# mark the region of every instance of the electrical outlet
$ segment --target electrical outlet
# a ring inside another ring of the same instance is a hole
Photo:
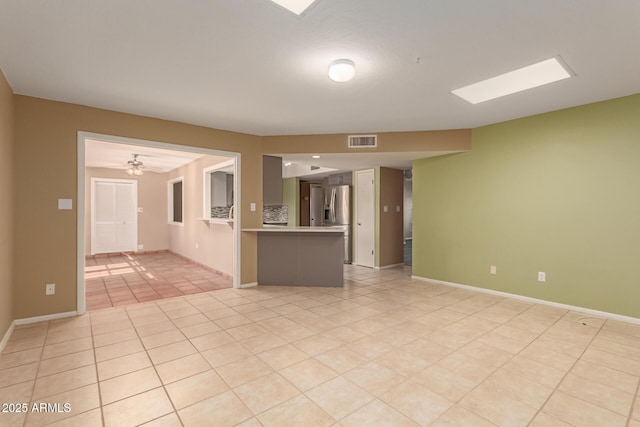
[[[144,245],[142,244],[138,244],[137,248],[138,250],[142,250],[144,249]]]
[[[541,282],[546,282],[546,273],[544,272],[538,272],[538,281]]]
[[[497,274],[497,270],[496,266],[492,266],[494,265],[490,266],[490,274],[495,275]]]
[[[48,295],[54,295],[55,293],[55,284],[46,284],[45,287],[45,294]]]

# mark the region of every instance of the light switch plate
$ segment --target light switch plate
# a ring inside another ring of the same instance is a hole
[[[256,203],[250,203],[250,211],[254,212],[255,210],[256,212]]]
[[[388,206],[386,205],[384,205],[383,210],[385,213],[388,212]]]
[[[71,210],[72,208],[72,199],[58,199],[58,209],[61,210]]]

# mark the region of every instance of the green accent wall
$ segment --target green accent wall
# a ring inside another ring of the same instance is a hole
[[[282,180],[283,184],[283,204],[288,206],[288,226],[298,226],[299,204],[300,197],[299,196],[299,179],[295,177],[290,178],[286,178]]]
[[[640,318],[640,94],[626,97],[553,112],[474,129],[472,133],[472,148],[470,152],[416,160],[413,165],[413,275],[468,285]],[[546,271],[546,283],[537,282],[537,272]],[[491,264],[497,267],[497,275],[489,274]]]

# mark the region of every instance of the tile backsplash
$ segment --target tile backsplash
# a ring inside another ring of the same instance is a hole
[[[214,218],[227,219],[229,218],[229,214],[231,207],[220,206],[216,206],[211,208],[211,217]]]
[[[263,223],[288,223],[288,205],[264,205],[263,210]]]

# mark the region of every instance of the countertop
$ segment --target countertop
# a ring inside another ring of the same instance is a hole
[[[253,232],[265,232],[288,233],[294,232],[301,233],[299,232],[308,233],[344,233],[344,227],[339,226],[331,227],[322,227],[300,226],[295,227],[285,226],[266,226],[262,228],[243,228],[242,231]]]

